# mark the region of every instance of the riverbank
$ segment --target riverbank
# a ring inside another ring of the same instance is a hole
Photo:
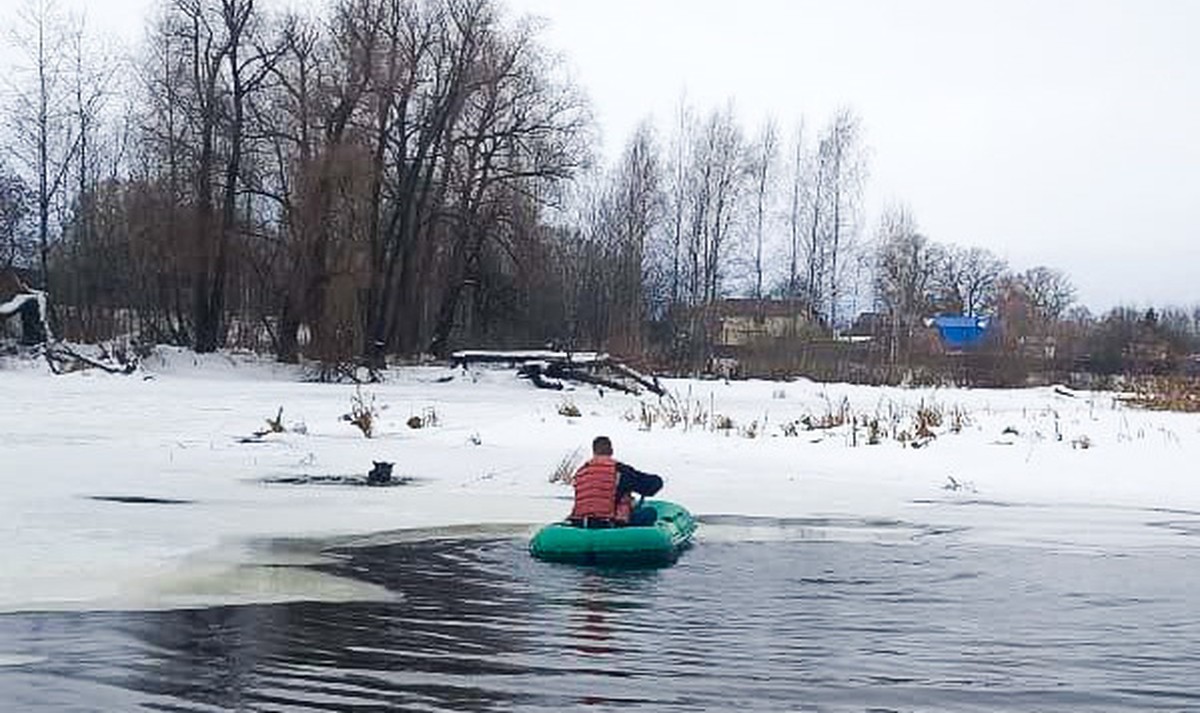
[[[296,563],[319,553],[281,549],[278,542],[421,528],[486,525],[519,535],[568,511],[570,490],[550,478],[560,464],[602,432],[614,438],[618,457],[667,479],[664,495],[703,517],[730,514],[768,518],[896,520],[962,529],[971,537],[1083,547],[1105,538],[1143,538],[1149,547],[1173,533],[1141,526],[1172,511],[1200,510],[1200,488],[1190,466],[1200,455],[1200,415],[1141,411],[1126,407],[1111,394],[1048,388],[1013,390],[907,389],[793,382],[667,380],[672,398],[636,397],[590,387],[558,392],[535,389],[508,370],[413,367],[391,370],[383,383],[363,386],[303,383],[297,370],[251,358],[160,349],[131,377],[89,371],[54,377],[39,363],[8,362],[0,370],[0,486],[0,527],[7,571],[0,583],[0,611],[173,606],[205,601],[306,598],[315,594],[355,598],[365,593],[290,579],[294,570],[260,569],[251,580],[228,574],[249,562]],[[402,486],[378,488],[349,484],[366,476],[374,461],[391,461]],[[356,400],[374,411],[372,439],[347,420]],[[280,433],[267,425],[281,412]]]

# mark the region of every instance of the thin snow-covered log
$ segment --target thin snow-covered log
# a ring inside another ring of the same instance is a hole
[[[25,293],[16,295],[7,301],[0,304],[0,317],[6,317],[16,313],[28,302],[37,300],[37,296],[30,293]]]
[[[586,364],[598,362],[608,358],[607,354],[592,352],[566,352],[546,350],[463,350],[451,353],[451,360],[454,365],[467,365],[473,363],[506,363],[515,365],[530,361],[558,361],[576,364]]]
[[[28,289],[19,293],[0,304],[0,318],[6,318],[16,314],[22,314],[22,326],[27,343],[37,343],[50,340],[52,335],[49,324],[46,292]],[[37,321],[30,324],[27,312],[30,308],[30,303],[36,304]],[[37,334],[34,324],[40,325],[41,335]]]

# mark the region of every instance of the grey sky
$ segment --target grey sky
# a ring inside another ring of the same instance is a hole
[[[988,247],[1020,269],[1042,263],[1067,270],[1079,288],[1081,300],[1097,311],[1119,303],[1200,304],[1200,243],[1195,215],[1200,196],[1200,45],[1191,38],[1200,26],[1200,1],[930,0],[505,0],[513,11],[546,17],[544,41],[559,52],[594,102],[609,156],[615,156],[637,121],[650,114],[665,128],[682,96],[703,111],[732,100],[743,123],[751,132],[770,115],[788,132],[802,116],[816,129],[841,105],[853,107],[863,120],[871,160],[864,230],[872,233],[881,206],[902,201],[912,209],[924,233],[939,241]],[[149,0],[63,0],[69,6],[85,5],[93,23],[131,38],[139,33]],[[20,0],[0,0],[3,18]]]
[[[1121,302],[1190,304],[1200,302],[1200,237],[1195,214],[1200,196],[1200,45],[1192,37],[1200,26],[1200,2],[903,1],[679,0],[582,2],[563,0],[509,0],[514,8],[548,18],[547,42],[562,50],[594,101],[612,155],[640,118],[650,112],[665,127],[684,92],[699,107],[719,106],[731,97],[750,130],[768,115],[787,128],[804,115],[810,126],[823,124],[838,105],[851,105],[862,116],[871,153],[866,230],[872,230],[881,205],[902,200],[911,207],[923,231],[935,240],[988,247],[1021,268],[1043,263],[1069,271],[1085,303],[1099,311]]]

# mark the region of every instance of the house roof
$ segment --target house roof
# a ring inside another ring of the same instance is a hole
[[[937,329],[943,344],[948,347],[961,349],[973,346],[981,342],[987,331],[990,322],[990,318],[962,315],[940,315],[929,320],[929,324]]]
[[[729,298],[718,302],[715,306],[716,314],[723,317],[743,316],[748,317],[763,317],[767,316],[790,317],[808,314],[808,306],[805,301],[797,299],[764,299],[742,298]]]
[[[988,326],[991,319],[987,317],[983,317],[960,315],[939,315],[932,319],[932,325],[940,329],[974,329],[985,330]]]

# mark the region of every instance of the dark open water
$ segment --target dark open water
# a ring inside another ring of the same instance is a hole
[[[933,531],[909,536],[901,523],[862,525],[903,536],[829,540],[796,537],[763,543],[703,538],[672,567],[660,570],[597,571],[531,561],[520,538],[397,542],[343,551],[325,570],[381,584],[402,596],[390,603],[298,603],[159,612],[0,614],[0,711],[539,711],[588,710],[937,711],[1095,711],[1200,710],[1200,565],[1186,537],[1180,546],[1105,553],[971,543]]]

